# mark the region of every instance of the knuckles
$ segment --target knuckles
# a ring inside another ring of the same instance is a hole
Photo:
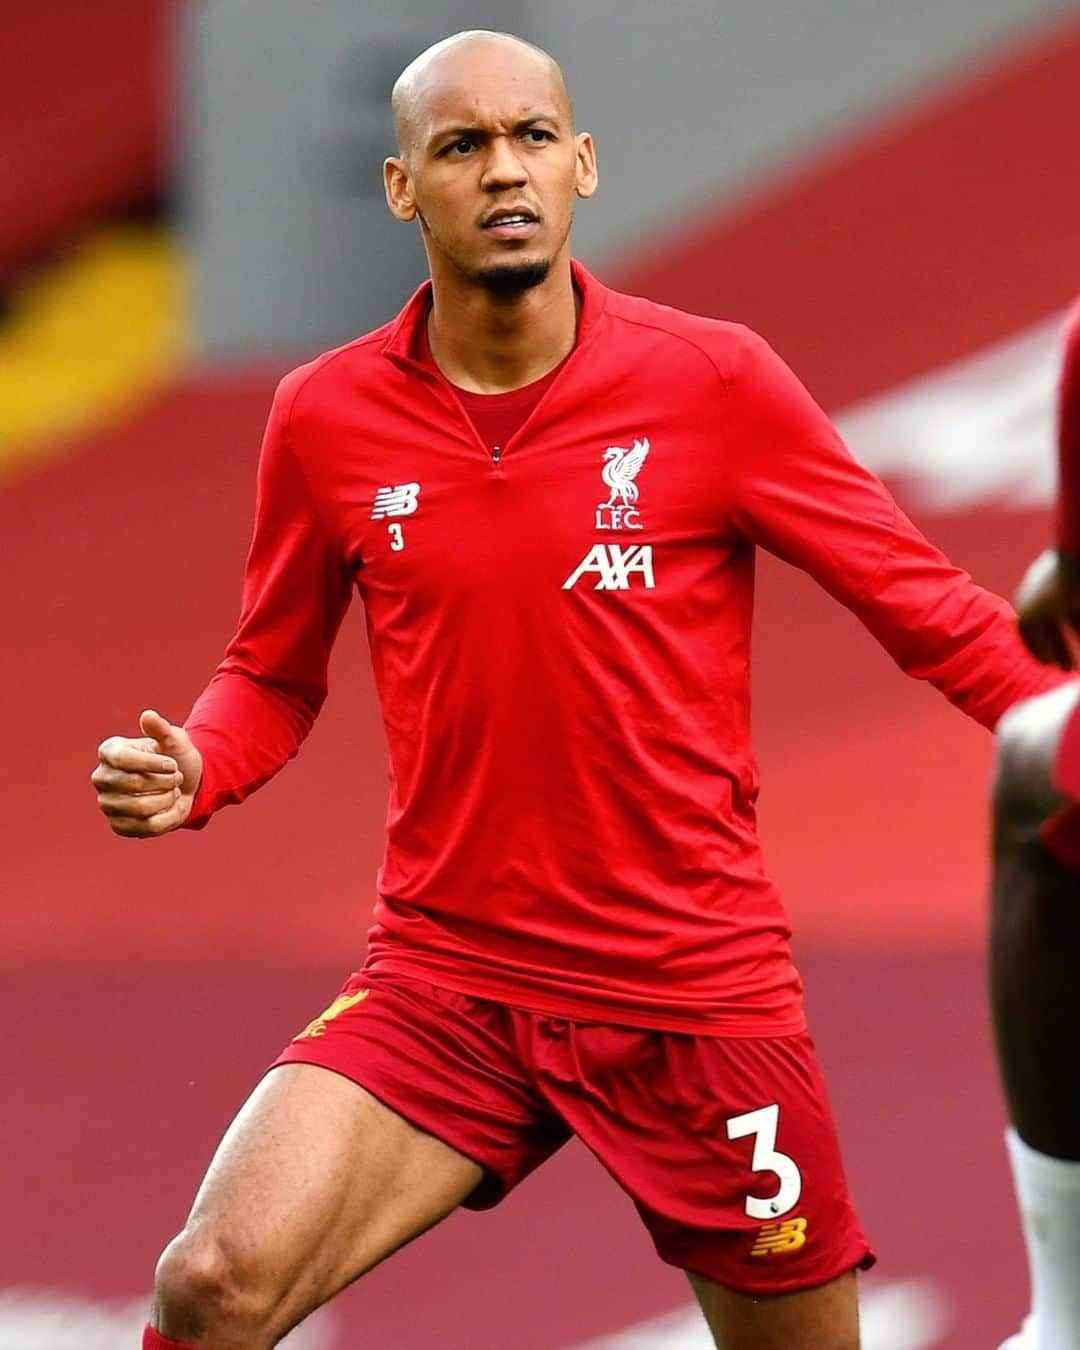
[[[126,743],[123,737],[111,736],[102,741],[99,746],[97,751],[99,760],[104,763],[110,763],[114,757],[117,750]]]
[[[156,817],[171,811],[177,802],[173,793],[143,794],[132,792],[99,791],[97,804],[100,810],[112,821],[118,821],[130,824],[134,822],[151,822]]]
[[[97,794],[97,806],[106,818],[113,833],[119,837],[140,839],[158,837],[178,827],[187,813],[181,809],[179,793],[182,775],[141,772],[128,761],[126,769],[124,755],[129,749],[142,750],[141,744],[121,736],[110,736],[98,745],[98,763],[88,776]]]

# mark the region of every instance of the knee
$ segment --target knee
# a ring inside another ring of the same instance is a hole
[[[185,1230],[168,1245],[159,1260],[155,1274],[154,1310],[155,1323],[165,1336],[183,1341],[208,1339],[214,1344],[253,1346],[273,1343],[269,1328],[276,1301],[256,1270],[237,1259],[213,1233],[198,1228]]]

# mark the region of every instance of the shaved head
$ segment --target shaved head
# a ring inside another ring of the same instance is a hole
[[[427,48],[406,67],[393,86],[392,105],[399,151],[384,161],[384,185],[388,207],[400,222],[418,221],[434,282],[446,295],[450,286],[469,287],[511,298],[544,283],[557,261],[561,284],[570,285],[569,238],[576,198],[591,197],[597,182],[594,146],[588,133],[575,131],[572,108],[561,69],[549,54],[514,35],[470,29]]]
[[[431,101],[449,85],[468,80],[475,71],[478,60],[501,79],[509,81],[542,73],[546,78],[549,95],[573,129],[573,110],[561,68],[551,55],[535,45],[508,33],[478,29],[460,32],[434,44],[418,55],[402,72],[394,84],[391,101],[395,132],[400,154],[406,157],[429,123]]]

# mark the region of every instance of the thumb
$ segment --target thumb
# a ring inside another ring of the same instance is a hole
[[[147,708],[140,716],[140,727],[144,734],[156,742],[161,752],[174,760],[182,775],[182,791],[187,794],[195,794],[202,779],[203,763],[197,747],[183,727],[172,724],[155,710]]]
[[[189,749],[191,744],[190,739],[184,729],[169,722],[155,710],[149,709],[142,712],[139,719],[141,731],[147,736],[157,741],[163,753],[175,755],[180,754]]]

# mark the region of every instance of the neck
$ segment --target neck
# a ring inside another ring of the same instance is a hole
[[[564,360],[574,346],[580,304],[572,283],[569,254],[559,254],[544,283],[513,295],[495,295],[456,273],[448,275],[448,269],[432,268],[433,303],[428,322],[428,334],[432,355],[441,372],[456,386],[478,393],[497,393],[519,388],[541,378]]]

